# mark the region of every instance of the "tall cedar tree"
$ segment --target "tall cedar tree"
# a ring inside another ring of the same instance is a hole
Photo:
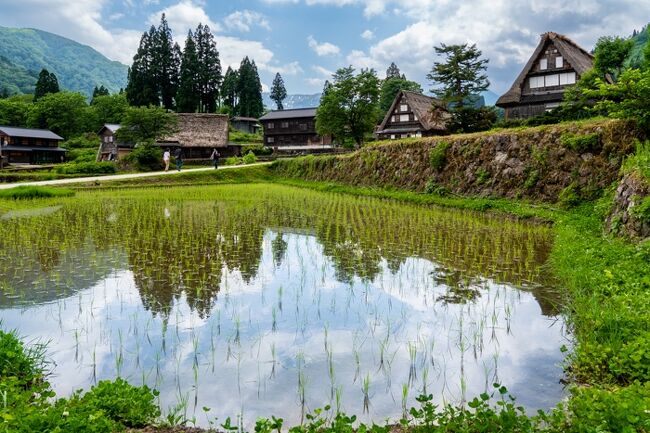
[[[376,124],[379,113],[379,81],[374,70],[363,70],[355,76],[353,67],[339,69],[333,76],[334,81],[330,86],[325,88],[316,116],[316,127],[319,134],[323,135],[330,134],[338,140],[352,139],[358,147],[362,145],[365,135],[372,132]]]
[[[44,96],[51,93],[57,93],[60,91],[58,81],[56,76],[54,73],[50,73],[46,69],[42,69],[39,75],[35,88],[34,101],[38,100]]]
[[[153,51],[154,41],[156,37],[156,30],[154,26],[151,26],[150,30],[142,35],[138,49],[133,58],[133,63],[128,72],[128,79],[126,88],[127,100],[131,106],[140,106],[159,105],[159,101],[156,90],[156,85],[154,75],[154,60],[152,55]]]
[[[264,109],[262,97],[262,88],[255,62],[246,57],[240,63],[237,91],[239,100],[236,111],[241,116],[259,118],[263,113]]]
[[[238,103],[237,89],[238,87],[239,75],[237,70],[233,70],[229,66],[224,76],[224,77],[221,89],[221,93],[222,101],[223,105],[230,108],[230,112],[234,113],[236,111],[236,107]]]
[[[177,108],[179,112],[192,113],[197,111],[200,103],[200,95],[198,87],[198,83],[199,67],[195,41],[192,32],[189,30],[182,57],[180,69],[180,83],[177,95]]]
[[[280,73],[276,73],[276,75],[273,82],[272,87],[270,94],[270,98],[276,103],[278,111],[284,109],[283,105],[283,101],[287,96],[285,85]]]
[[[386,73],[386,79],[395,78],[406,78],[401,74],[400,70],[394,62],[391,62],[391,64],[387,70]]]
[[[174,43],[170,27],[163,12],[159,26],[156,30],[153,37],[152,52],[151,56],[153,60],[153,77],[159,102],[165,109],[173,109],[174,105],[174,101],[178,88],[179,83],[180,53],[180,47]]]
[[[444,62],[435,62],[431,71],[426,77],[436,86],[432,91],[437,97],[454,107],[462,108],[470,96],[478,94],[487,90],[490,85],[486,73],[488,60],[480,58],[482,53],[474,44],[470,46],[466,44],[458,45],[447,45],[442,43],[440,47],[434,47],[436,53],[444,58]]]
[[[218,104],[219,90],[222,79],[222,72],[221,65],[214,37],[211,32],[209,26],[205,25],[199,24],[194,34],[198,63],[197,86],[200,96],[199,111],[210,113],[215,112]]]

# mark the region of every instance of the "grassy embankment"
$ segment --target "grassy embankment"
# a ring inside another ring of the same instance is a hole
[[[527,418],[505,399],[503,406],[491,409],[480,397],[465,408],[433,408],[424,401],[422,407],[411,412],[411,431],[451,432],[507,431],[590,432],[650,432],[650,314],[650,242],[634,243],[603,235],[603,221],[611,203],[611,192],[599,200],[583,202],[569,209],[547,204],[538,204],[516,200],[446,196],[393,189],[359,188],[341,184],[316,182],[281,177],[267,167],[252,167],[239,170],[190,173],[168,178],[146,179],[146,184],[153,186],[213,183],[275,182],[324,191],[377,197],[416,203],[497,212],[522,218],[534,218],[553,223],[556,238],[549,265],[566,288],[569,300],[566,314],[575,342],[573,352],[568,355],[567,374],[574,383],[569,400],[552,413],[536,418]],[[650,156],[641,149],[624,164],[626,171],[635,170],[647,178]],[[318,417],[314,422],[327,431],[351,431],[350,419],[340,416],[322,426]],[[90,188],[108,188],[143,187],[143,180],[126,181],[86,186]],[[259,432],[273,432],[273,421],[261,421]],[[312,424],[294,431],[311,431]],[[375,431],[386,431],[377,427]]]

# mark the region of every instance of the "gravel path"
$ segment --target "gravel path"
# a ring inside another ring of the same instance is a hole
[[[136,173],[112,175],[83,177],[41,181],[35,181],[12,183],[0,183],[0,189],[10,189],[19,186],[52,186],[91,182],[141,178],[161,176],[171,176],[191,172],[198,172],[216,170],[212,167],[185,169],[179,172],[171,169],[167,172],[162,171],[142,173]],[[223,166],[217,169],[224,170],[256,166],[268,165],[271,162],[264,162],[255,164],[231,166]]]

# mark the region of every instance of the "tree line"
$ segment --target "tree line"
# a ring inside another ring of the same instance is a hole
[[[172,32],[163,13],[158,27],[153,26],[142,35],[138,49],[133,59],[133,63],[129,69],[126,93],[129,104],[133,106],[159,106],[180,112],[196,112],[213,113],[218,111],[236,115],[258,118],[263,114],[262,87],[255,61],[247,57],[242,60],[239,69],[228,68],[224,75],[216,42],[208,25],[199,24],[194,31],[189,30],[183,50],[173,39]]]

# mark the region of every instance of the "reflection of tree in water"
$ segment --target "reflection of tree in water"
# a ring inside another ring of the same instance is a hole
[[[220,188],[218,201],[210,200],[206,189],[185,189],[167,194],[163,204],[157,194],[117,198],[88,196],[69,201],[62,211],[47,217],[16,220],[15,231],[0,226],[0,246],[23,250],[26,258],[15,266],[22,271],[36,260],[44,273],[52,272],[65,253],[91,243],[97,251],[125,251],[143,303],[151,310],[164,315],[168,314],[174,302],[184,295],[190,307],[203,316],[208,315],[219,291],[224,272],[238,270],[246,283],[254,279],[260,266],[264,234],[267,227],[285,227],[314,233],[334,267],[336,279],[350,283],[355,277],[370,281],[378,277],[384,266],[396,274],[409,258],[422,258],[439,264],[443,269],[438,276],[449,290],[440,302],[470,302],[480,294],[476,280],[478,276],[516,285],[532,285],[541,281],[540,265],[545,262],[551,245],[549,233],[546,229],[467,212],[430,209],[382,200],[360,198],[273,186],[241,186]],[[280,230],[271,242],[272,257],[277,268],[286,257],[288,244]],[[88,253],[87,261],[91,263],[97,253]],[[7,271],[0,270],[0,277],[6,277]]]
[[[286,256],[288,244],[283,238],[283,234],[280,230],[276,235],[274,239],[272,240],[271,245],[274,264],[276,267],[280,267]]]
[[[446,293],[438,297],[436,301],[446,304],[463,304],[474,301],[481,296],[481,291],[480,281],[476,278],[472,278],[462,273],[461,271],[441,268],[432,273],[434,283],[438,286],[442,286],[446,288]]]

